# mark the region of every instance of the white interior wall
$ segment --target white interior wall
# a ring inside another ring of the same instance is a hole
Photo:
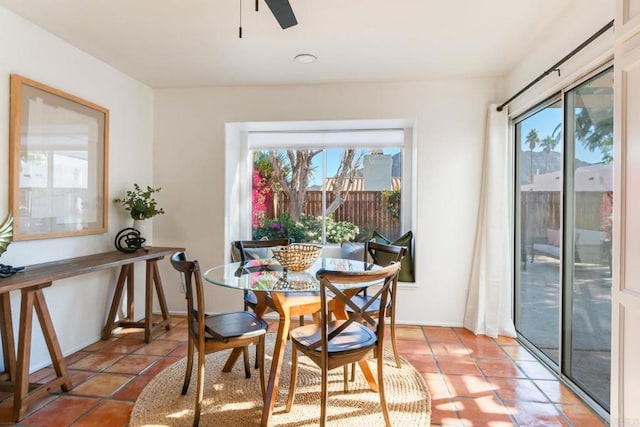
[[[155,90],[154,184],[162,186],[161,203],[167,213],[154,219],[154,243],[160,245],[181,245],[187,248],[189,257],[199,260],[202,270],[224,262],[225,126],[227,122],[383,119],[415,119],[417,123],[417,215],[415,237],[416,286],[401,288],[398,311],[398,321],[418,324],[461,325],[462,321],[473,246],[480,180],[483,139],[487,104],[503,99],[501,79],[480,79],[476,80],[440,80],[400,83],[230,87]],[[241,292],[209,285],[207,289],[209,309],[214,312],[241,308]],[[184,297],[178,290],[176,273],[164,264],[162,270],[169,307],[172,312],[185,312]]]
[[[153,104],[153,93],[151,89],[8,11],[0,6],[0,100],[0,132],[0,211],[1,222],[9,211],[8,200],[9,177],[8,168],[9,75],[14,72],[93,102],[110,110],[109,171],[109,233],[87,236],[12,242],[0,259],[1,263],[20,266],[114,250],[113,239],[119,230],[130,225],[124,211],[110,202],[134,182],[152,184]],[[106,316],[115,285],[116,271],[105,271],[56,282],[44,291],[63,354],[67,355],[97,341]],[[37,322],[35,322],[31,366],[33,370],[51,363]],[[20,300],[18,291],[11,294],[14,323],[16,332]],[[137,266],[137,290],[142,292],[144,265]],[[144,313],[142,293],[136,298],[137,315]]]

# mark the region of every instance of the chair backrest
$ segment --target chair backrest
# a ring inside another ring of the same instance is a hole
[[[204,343],[205,317],[205,312],[204,293],[200,269],[198,261],[189,261],[184,251],[174,252],[171,258],[171,263],[174,269],[180,273],[186,296],[187,304],[187,312],[189,331],[198,341]]]
[[[242,262],[253,259],[271,258],[273,255],[269,249],[278,246],[287,246],[291,243],[291,239],[287,238],[282,239],[262,240],[239,240],[232,243],[232,255],[232,260],[235,262]]]
[[[387,266],[392,262],[401,262],[407,251],[406,247],[392,245],[379,243],[372,241],[367,241],[365,244],[365,262],[367,262],[369,256],[373,263],[383,266]]]
[[[336,271],[320,269],[316,274],[321,286],[321,324],[325,326],[322,329],[322,340],[325,344],[338,334],[353,322],[365,323],[371,327],[378,337],[379,342],[383,342],[384,334],[384,315],[391,287],[396,280],[401,266],[400,262],[394,262],[380,269],[360,272],[346,271]],[[368,283],[383,281],[373,298],[380,298],[379,313],[374,317],[366,313],[368,307],[359,307],[345,297],[340,289],[340,284]],[[353,312],[341,327],[336,329],[329,334],[326,326],[329,319],[328,313],[327,292],[342,299],[345,304],[352,308]]]

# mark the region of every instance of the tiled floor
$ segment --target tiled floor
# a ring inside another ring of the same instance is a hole
[[[400,353],[423,375],[432,395],[432,426],[553,426],[605,426],[602,421],[513,339],[501,338],[494,340],[483,336],[477,337],[462,328],[402,326],[399,333]],[[65,358],[75,387],[65,394],[57,390],[31,405],[27,417],[19,424],[26,426],[126,426],[136,398],[144,387],[157,373],[186,355],[186,323],[183,317],[173,317],[174,328],[145,346],[141,330],[121,330],[108,341],[100,341]],[[0,394],[0,420],[8,420],[12,400],[10,394]],[[33,374],[31,380],[36,381],[53,374],[52,369],[47,368]]]

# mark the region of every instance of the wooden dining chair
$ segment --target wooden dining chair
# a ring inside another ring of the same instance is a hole
[[[390,289],[400,270],[400,263],[394,262],[380,269],[361,272],[330,271],[322,269],[317,272],[316,276],[320,282],[321,311],[319,324],[312,324],[295,328],[289,333],[293,344],[292,357],[291,379],[286,411],[290,411],[294,400],[297,372],[298,350],[306,355],[321,368],[321,379],[320,425],[325,426],[328,394],[328,371],[339,367],[373,358],[377,359],[377,383],[383,415],[387,426],[391,426],[385,398],[384,386],[383,353],[385,330],[383,321]],[[345,285],[373,282],[382,282],[374,296],[380,300],[379,311],[376,318],[368,314],[368,305],[361,309],[352,302],[350,298],[356,290],[352,292],[339,290]],[[351,316],[342,318],[338,307],[344,304],[353,310]],[[330,321],[329,299],[337,320]]]
[[[292,316],[298,316],[300,325],[304,325],[304,319],[305,315],[315,315],[319,310],[320,299],[316,292],[293,292],[286,295],[286,302]],[[273,240],[257,240],[235,241],[234,245],[238,250],[241,262],[252,259],[258,259],[273,256],[264,250],[278,246],[285,246],[291,243],[291,239],[275,239]],[[250,291],[246,291],[245,296],[245,310],[250,307],[254,311],[257,304],[257,298],[254,292]],[[270,309],[275,311],[276,309],[271,298],[267,294],[267,304]]]
[[[264,399],[265,392],[264,355],[265,337],[268,324],[253,313],[246,311],[241,311],[209,315],[205,314],[204,292],[199,265],[197,261],[188,261],[184,252],[175,252],[171,258],[171,264],[180,273],[184,287],[187,303],[188,335],[188,350],[185,377],[181,394],[186,395],[190,382],[195,350],[198,354],[197,365],[197,382],[193,426],[198,426],[204,387],[205,355],[232,348],[244,348],[244,366],[246,379],[251,377],[247,348],[250,344],[256,345],[256,358],[260,369],[261,391]]]
[[[370,316],[376,316],[379,312],[383,312],[385,317],[390,319],[391,340],[396,366],[400,369],[400,361],[396,337],[396,292],[398,280],[396,276],[391,286],[387,303],[386,310],[380,311],[380,299],[368,295],[366,288],[352,298],[352,302],[360,309],[367,306],[366,311]],[[364,261],[367,262],[371,261],[377,265],[386,266],[393,262],[400,263],[407,252],[406,247],[383,244],[372,241],[365,242]],[[346,308],[348,314],[352,314],[354,311],[349,305]],[[352,372],[352,381],[353,379],[353,370]]]
[[[273,256],[269,249],[279,246],[287,246],[291,243],[291,239],[286,238],[281,239],[261,240],[240,240],[232,242],[232,261],[244,263],[246,261],[256,259],[272,258]],[[257,304],[257,298],[254,292],[249,290],[244,290],[244,310],[246,311],[250,308],[254,311]]]

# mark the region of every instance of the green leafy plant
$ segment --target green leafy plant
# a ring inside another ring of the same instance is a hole
[[[127,190],[124,197],[115,199],[114,202],[121,204],[134,220],[142,220],[152,218],[153,216],[165,213],[163,209],[158,207],[153,195],[161,190],[161,187],[155,188],[147,186],[146,190],[142,190],[138,184],[134,183],[134,190]]]

